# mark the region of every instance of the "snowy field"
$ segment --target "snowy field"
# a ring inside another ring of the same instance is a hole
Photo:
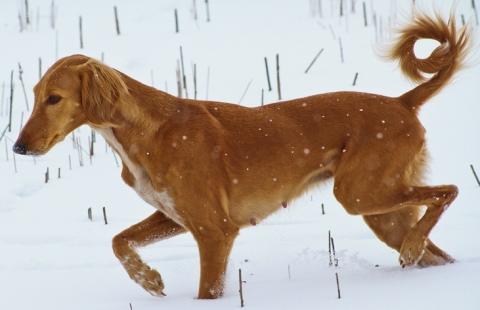
[[[193,67],[197,72],[198,97],[256,106],[261,104],[263,88],[265,104],[277,101],[275,55],[279,53],[282,100],[337,90],[356,90],[396,96],[414,87],[401,74],[396,65],[382,60],[378,52],[392,38],[391,27],[406,20],[412,9],[410,0],[366,0],[367,24],[365,28],[361,1],[346,0],[340,17],[340,0],[209,0],[210,22],[207,22],[205,1],[196,0],[197,20],[193,8],[194,0],[94,1],[54,1],[55,29],[51,24],[52,0],[29,0],[29,23],[20,33],[20,19],[25,23],[25,1],[2,0],[0,6],[0,96],[0,131],[9,121],[10,77],[12,69],[14,88],[11,130],[0,142],[0,309],[16,310],[45,309],[131,309],[240,309],[237,272],[241,267],[244,277],[245,309],[480,309],[480,188],[473,176],[470,163],[480,172],[480,73],[478,43],[473,46],[470,67],[460,72],[455,81],[424,106],[419,116],[427,130],[428,144],[431,156],[428,184],[457,184],[461,194],[432,232],[431,239],[457,259],[456,264],[425,269],[411,268],[404,270],[398,265],[398,254],[376,239],[361,218],[348,215],[332,196],[331,182],[308,194],[255,227],[243,230],[237,240],[229,262],[225,296],[217,301],[196,300],[199,272],[199,261],[196,244],[190,235],[184,235],[141,249],[141,254],[150,265],[160,271],[165,282],[165,298],[152,297],[130,279],[111,251],[111,239],[115,234],[144,218],[154,211],[121,181],[119,165],[101,137],[97,138],[93,159],[88,156],[90,129],[84,126],[74,133],[82,147],[76,147],[70,136],[45,156],[37,158],[14,156],[10,149],[29,113],[19,77],[18,62],[21,66],[30,111],[33,101],[32,88],[39,79],[39,57],[44,71],[58,58],[78,52],[97,58],[142,82],[177,95],[176,71],[182,45],[189,96],[193,97]],[[479,0],[459,0],[456,7],[457,23],[462,24],[461,13],[473,26],[472,38],[479,38],[472,5],[480,6]],[[440,11],[448,13],[452,3],[444,0],[417,1],[417,6],[430,10],[434,1]],[[334,237],[339,267],[329,267],[328,230]],[[264,56],[268,59],[273,91],[269,91],[265,71]],[[118,7],[121,35],[116,35],[113,5]],[[84,48],[80,48],[78,16],[82,16]],[[434,44],[419,45],[419,54],[426,56]],[[306,67],[323,47],[323,52],[306,75]],[[339,275],[342,298],[337,298],[335,272]],[[174,9],[179,16],[179,33],[175,33]],[[102,207],[107,207],[108,225],[103,222]],[[93,222],[87,218],[87,208],[92,208]],[[44,183],[47,169],[50,175],[49,183]],[[340,51],[340,40],[343,47],[343,63]],[[358,71],[356,86],[351,85]],[[322,216],[321,203],[327,213]]]

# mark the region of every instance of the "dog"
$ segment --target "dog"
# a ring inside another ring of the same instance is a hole
[[[399,252],[401,266],[431,266],[454,262],[452,258],[427,238],[442,214],[458,195],[455,185],[427,186],[422,182],[422,173],[426,164],[425,130],[417,117],[420,107],[446,85],[461,67],[468,52],[469,34],[467,28],[457,31],[453,17],[448,23],[437,16],[418,15],[401,32],[389,55],[392,60],[398,60],[403,73],[420,85],[396,98],[357,92],[337,92],[323,94],[251,108],[221,102],[181,99],[147,86],[108,66],[84,55],[72,55],[59,60],[49,69],[34,88],[35,105],[31,116],[21,132],[13,148],[16,154],[43,155],[80,125],[87,124],[100,133],[121,158],[123,163],[122,178],[142,198],[157,209],[153,215],[115,236],[112,243],[114,252],[131,278],[153,295],[164,296],[164,285],[160,274],[143,262],[135,249],[189,231],[198,243],[201,271],[198,298],[209,299],[221,296],[228,257],[240,229],[256,224],[319,182],[334,178],[334,196],[350,215],[360,215],[380,240]],[[435,39],[441,43],[427,59],[417,59],[414,53],[414,43],[421,38]],[[423,73],[433,74],[428,80]]]

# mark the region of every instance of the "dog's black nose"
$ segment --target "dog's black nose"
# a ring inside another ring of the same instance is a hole
[[[14,144],[13,148],[13,152],[17,153],[18,154],[25,155],[27,153],[27,149],[25,145],[21,143],[18,142]]]

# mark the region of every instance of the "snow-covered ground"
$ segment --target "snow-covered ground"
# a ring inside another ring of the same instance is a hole
[[[150,265],[161,272],[166,285],[167,298],[152,297],[131,280],[113,255],[110,244],[114,234],[148,216],[153,210],[121,181],[119,168],[111,151],[99,136],[95,146],[96,153],[91,162],[83,150],[84,165],[80,168],[78,152],[70,137],[45,156],[36,159],[12,155],[11,146],[28,115],[17,68],[21,62],[29,106],[34,102],[32,88],[38,80],[38,58],[42,59],[43,71],[58,58],[78,52],[98,58],[141,81],[176,95],[176,70],[180,45],[183,49],[189,96],[193,96],[193,63],[197,67],[198,97],[238,103],[249,85],[241,104],[253,107],[261,103],[261,88],[265,89],[265,103],[277,101],[275,85],[275,54],[279,52],[283,100],[334,90],[357,90],[396,96],[413,87],[402,76],[395,64],[382,61],[376,52],[391,39],[390,25],[406,20],[412,4],[410,0],[366,1],[368,27],[364,26],[361,0],[355,1],[355,14],[349,0],[344,1],[344,16],[340,18],[340,0],[210,0],[211,21],[207,23],[205,1],[197,0],[198,20],[193,19],[193,0],[156,0],[55,1],[57,17],[55,31],[50,26],[51,0],[29,0],[31,25],[19,33],[19,14],[24,16],[24,0],[2,0],[0,7],[0,69],[0,131],[7,125],[10,90],[10,71],[14,70],[13,127],[0,144],[0,309],[129,309],[129,304],[135,309],[239,309],[237,269],[241,268],[244,275],[245,308],[254,309],[480,309],[480,207],[480,189],[470,169],[472,163],[480,173],[480,104],[480,69],[474,44],[470,67],[458,74],[457,79],[424,107],[419,117],[426,127],[431,158],[429,184],[457,184],[460,189],[459,197],[432,232],[431,238],[458,260],[455,264],[427,269],[402,269],[397,262],[398,254],[378,241],[359,217],[349,216],[334,199],[330,183],[310,193],[255,227],[243,230],[236,242],[229,264],[225,297],[214,301],[195,300],[200,268],[196,244],[187,234],[142,249],[141,254]],[[471,0],[458,0],[456,8],[459,25],[461,13],[475,24]],[[337,268],[328,265],[328,229],[333,233],[339,264]],[[75,132],[86,151],[90,129],[84,127]],[[274,91],[268,92],[263,57],[268,59]],[[121,35],[115,35],[113,5],[118,7]],[[78,17],[83,17],[84,49],[79,48]],[[441,12],[448,12],[452,1],[436,0],[435,5]],[[323,52],[307,74],[304,70],[322,47]],[[174,8],[178,10],[180,33],[175,33]],[[335,272],[339,275],[342,298],[337,298]],[[417,5],[431,10],[431,1],[417,1]],[[424,55],[433,44],[422,44],[418,51]],[[109,224],[103,224],[102,207],[106,207]],[[343,44],[344,64],[340,59],[339,38]],[[93,223],[86,218],[89,206],[93,211]],[[50,171],[50,183],[44,184],[46,168]],[[359,73],[356,86],[352,86],[355,72]],[[471,36],[478,38],[478,25]],[[320,213],[323,202],[326,214]],[[61,178],[56,177],[60,167]]]

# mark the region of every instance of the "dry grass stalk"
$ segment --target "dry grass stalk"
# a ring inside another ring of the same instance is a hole
[[[338,299],[341,299],[341,296],[340,287],[338,274],[336,271],[335,275],[336,277],[337,293]]]
[[[277,81],[277,86],[278,96],[278,100],[282,100],[281,90],[280,73],[280,66],[279,59],[279,55],[277,52],[276,57],[276,63]]]
[[[116,32],[118,36],[121,34],[120,29],[119,23],[118,12],[117,6],[114,6],[114,16],[115,22]]]
[[[175,33],[179,33],[179,26],[178,15],[178,11],[175,7],[174,12],[175,28]]]
[[[20,80],[23,92],[26,106],[27,111],[29,111],[28,97],[27,96],[25,87],[23,77],[23,69],[20,63],[18,63],[19,75],[19,80]]]
[[[315,56],[305,71],[305,74],[307,74],[318,58],[324,50],[324,48],[322,48]]]
[[[477,174],[473,165],[471,164],[470,163],[470,167],[475,178],[478,185],[480,186],[480,180]]]
[[[244,306],[244,301],[243,292],[243,288],[242,271],[240,267],[239,272],[239,290],[240,302],[242,309]]]
[[[266,73],[268,85],[268,91],[271,91],[272,90],[270,78],[268,63],[267,57],[264,57],[264,61],[265,65]]]
[[[82,16],[79,16],[79,35],[80,43],[80,47],[82,50],[84,46],[83,37],[83,25]]]
[[[13,103],[14,86],[13,81],[13,73],[14,71],[12,69],[11,73],[10,86],[10,104],[9,115],[9,119],[8,132],[11,132],[12,117]]]
[[[106,226],[108,223],[107,218],[106,209],[105,207],[102,208],[103,212],[104,222]]]
[[[355,86],[356,86],[357,78],[358,80],[358,74],[360,73],[356,72],[354,78],[352,85]]]

